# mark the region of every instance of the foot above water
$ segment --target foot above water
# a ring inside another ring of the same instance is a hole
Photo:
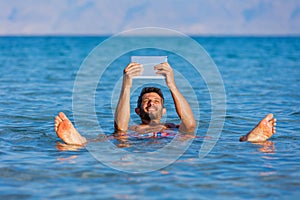
[[[54,128],[56,132],[58,137],[63,140],[66,144],[74,145],[78,145],[83,146],[87,142],[85,137],[81,136],[77,130],[75,128],[71,122],[62,111],[55,117],[54,124]]]
[[[270,114],[269,114],[257,124],[257,126],[246,135],[241,137],[240,140],[241,141],[257,142],[261,142],[265,141],[271,137],[276,131],[276,120],[271,112]]]

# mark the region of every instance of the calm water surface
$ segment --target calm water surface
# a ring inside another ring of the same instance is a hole
[[[0,145],[0,199],[7,199],[214,199],[296,199],[300,194],[300,136],[300,95],[299,91],[300,69],[300,37],[199,37],[194,38],[206,49],[218,67],[225,85],[227,110],[225,124],[220,138],[210,153],[203,159],[198,159],[198,153],[203,141],[202,137],[195,139],[185,153],[174,163],[162,169],[147,173],[132,174],[119,171],[106,166],[97,160],[85,149],[62,149],[57,146],[58,139],[53,129],[53,118],[60,111],[64,111],[73,121],[72,104],[72,93],[77,71],[84,59],[94,47],[104,40],[104,37],[0,37]],[[238,142],[239,137],[253,128],[259,120],[271,111],[278,119],[277,132],[271,139],[269,145],[262,145]],[[205,136],[210,119],[210,97],[203,81],[192,76],[189,81],[196,83],[197,96],[200,103],[200,115],[198,135]],[[104,125],[105,134],[109,134],[113,131],[111,106],[104,99],[100,83],[95,97],[101,106],[95,107]],[[131,147],[124,147],[129,151],[143,150],[151,151],[162,147],[173,138],[141,140],[132,139],[128,142]],[[130,61],[127,54],[111,64],[117,66],[111,72],[118,81],[124,67]],[[181,60],[170,54],[170,63],[179,70]],[[176,115],[169,100],[165,104],[171,115]],[[153,50],[143,50],[140,54],[154,54]],[[105,84],[114,83],[116,79],[108,78]]]

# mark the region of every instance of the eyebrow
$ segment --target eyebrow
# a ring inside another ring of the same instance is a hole
[[[157,97],[155,97],[154,100],[158,100],[162,101],[162,99]],[[148,97],[144,98],[143,100],[147,100],[151,98],[146,98]]]

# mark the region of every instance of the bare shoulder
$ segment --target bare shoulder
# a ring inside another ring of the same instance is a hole
[[[135,131],[138,127],[138,125],[133,125],[129,127],[130,132],[131,131]]]
[[[179,125],[172,123],[165,123],[164,126],[169,129],[179,128]]]

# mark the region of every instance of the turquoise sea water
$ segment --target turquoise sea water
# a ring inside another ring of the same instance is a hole
[[[210,120],[210,95],[202,79],[192,75],[187,79],[194,84],[200,107],[200,119],[197,133],[200,137],[195,139],[185,153],[173,163],[161,169],[147,173],[132,174],[113,169],[103,164],[93,157],[87,149],[59,149],[56,143],[61,141],[56,137],[53,127],[54,116],[60,111],[65,112],[73,121],[72,102],[73,88],[77,73],[83,61],[92,49],[107,37],[0,37],[0,157],[0,199],[7,199],[217,199],[296,199],[300,194],[300,136],[300,95],[299,91],[300,71],[300,37],[194,37],[206,50],[218,67],[223,80],[226,93],[226,117],[221,136],[212,150],[204,159],[199,159],[198,154]],[[110,105],[105,95],[120,77],[123,69],[130,59],[128,54],[113,62],[103,83],[100,82],[95,96],[98,119],[103,125],[104,134],[110,134],[113,129],[113,117]],[[239,137],[252,129],[262,117],[271,111],[277,119],[277,133],[269,140],[273,143],[264,146],[256,144],[238,142]],[[173,138],[133,140],[124,149],[130,151],[153,151],[164,146]],[[186,71],[186,63],[170,53],[169,61],[176,69]],[[169,112],[170,120],[176,121],[176,114],[169,99],[165,104]],[[138,54],[160,54],[151,49],[143,49]],[[133,115],[133,121],[139,120]],[[112,141],[117,145],[118,141]]]

